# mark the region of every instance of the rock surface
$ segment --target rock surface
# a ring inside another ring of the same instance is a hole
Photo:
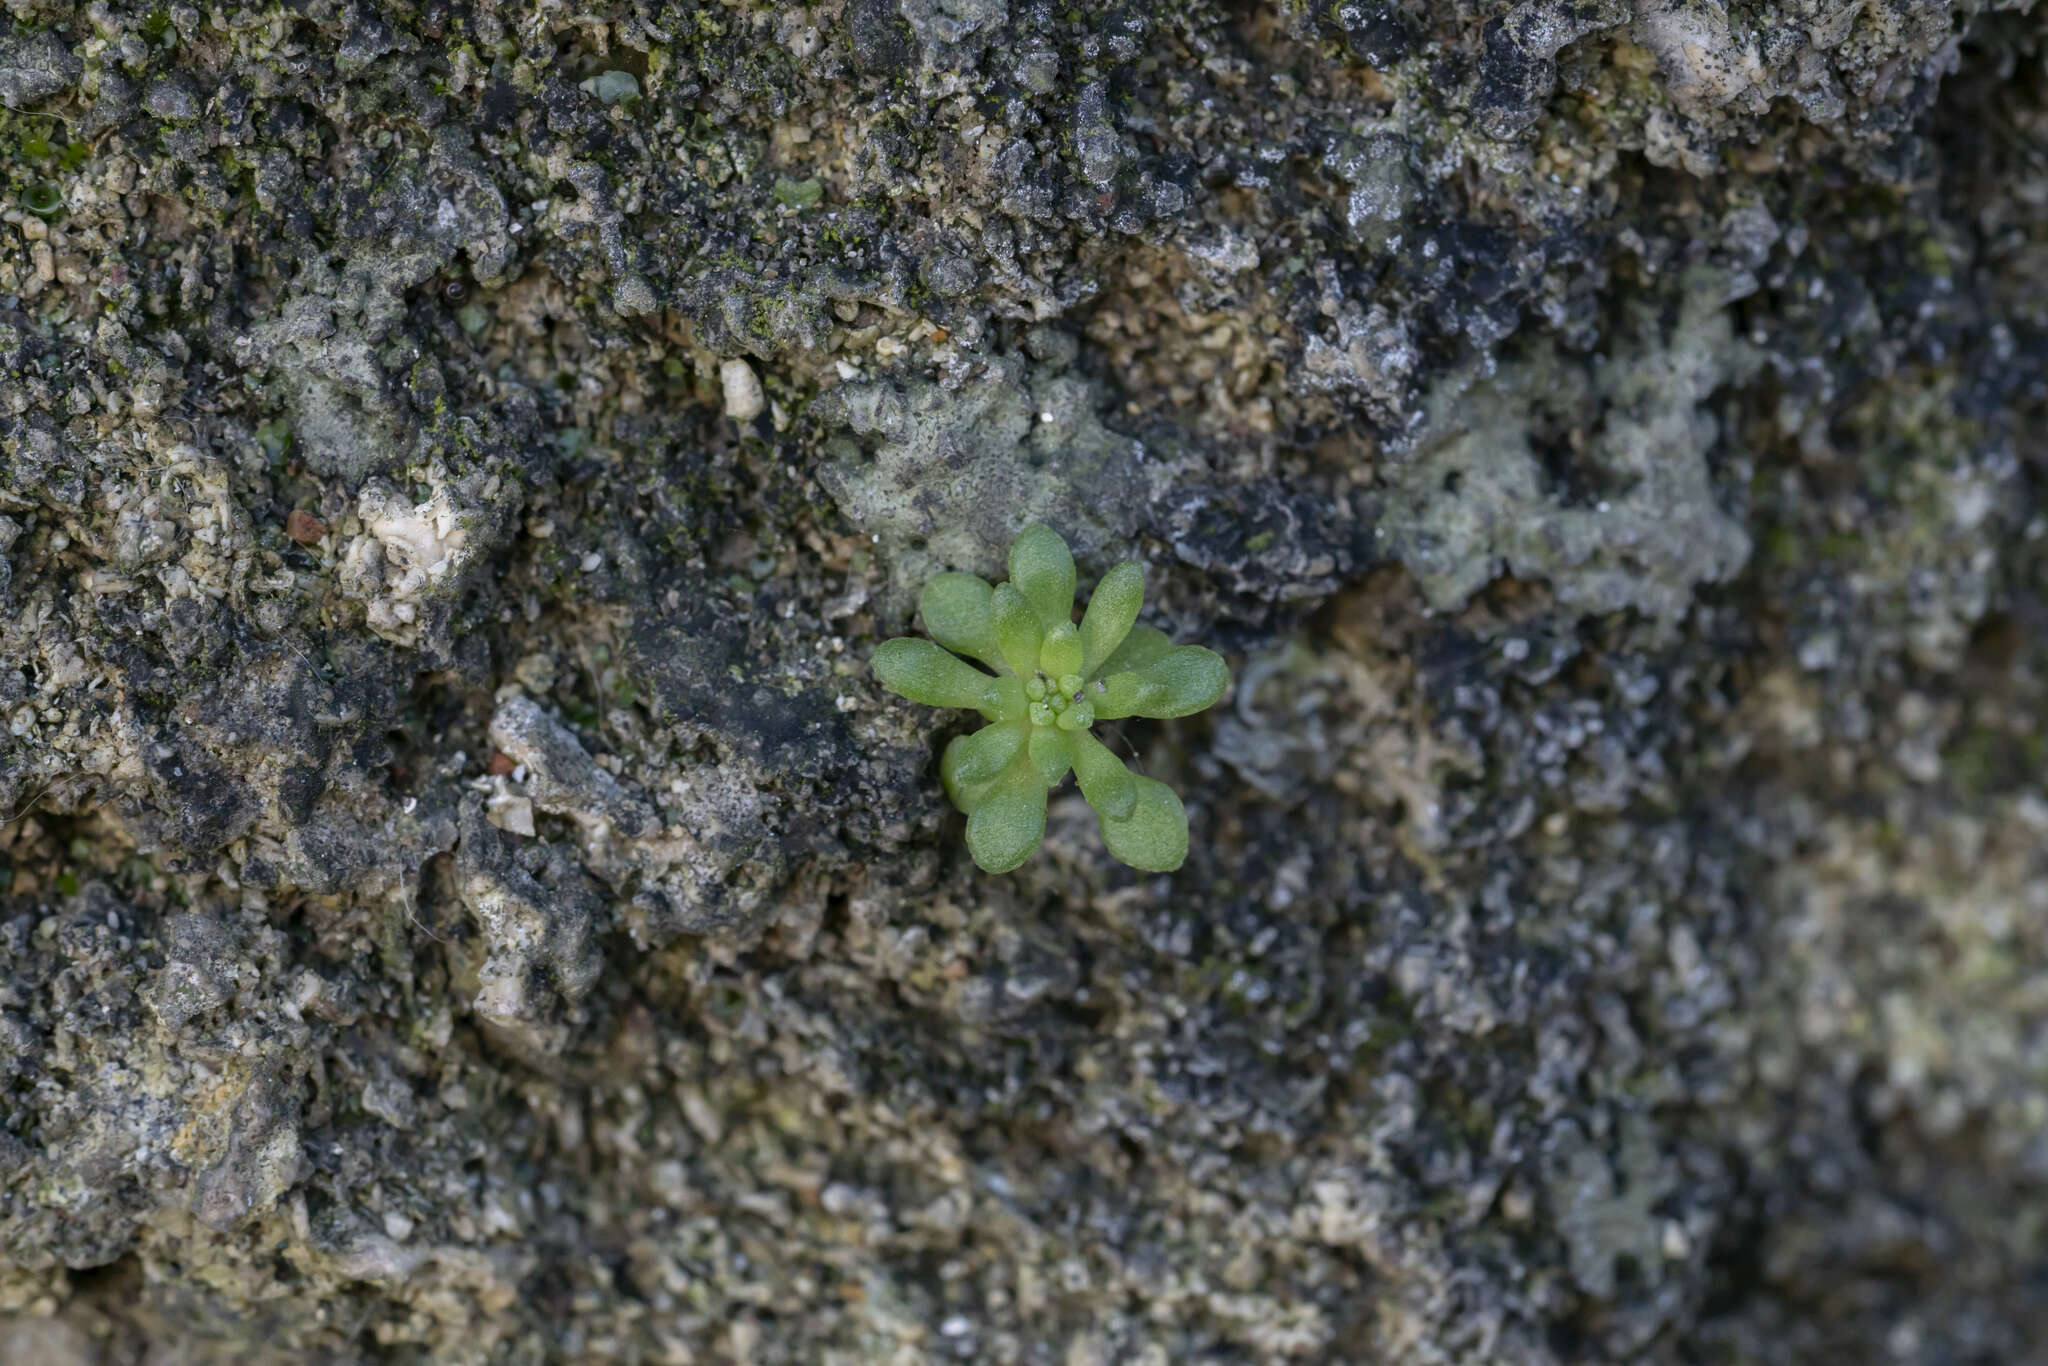
[[[2032,1362],[2048,1338],[2048,226],[2048,15],[2021,0],[1056,5],[1038,0],[84,6],[17,0],[0,29],[0,1360],[63,1363],[1127,1363]],[[1116,744],[1186,796],[1194,850],[1168,878],[1115,865],[1071,792],[1016,875],[978,875],[935,775],[949,720],[885,695],[865,667],[937,568],[988,570],[1028,519],[1054,521],[1092,574],[1140,557],[1155,623],[1231,656],[1236,692],[1208,716],[1124,726]]]

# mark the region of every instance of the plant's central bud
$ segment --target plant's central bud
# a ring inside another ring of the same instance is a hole
[[[1054,678],[1040,671],[1025,683],[1031,722],[1038,726],[1054,726],[1068,731],[1086,729],[1095,720],[1093,705],[1083,695],[1085,682],[1079,674],[1071,672]]]
[[[1026,694],[1030,702],[1030,718],[1035,726],[1053,726],[1070,731],[1085,729],[1095,720],[1093,706],[1083,695],[1085,680],[1082,675],[1083,651],[1077,631],[1071,623],[1062,623],[1045,632],[1034,675],[1026,681]]]

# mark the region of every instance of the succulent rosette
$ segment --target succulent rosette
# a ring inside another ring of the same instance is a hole
[[[1077,569],[1068,546],[1050,526],[1026,527],[1009,549],[1009,581],[996,584],[966,573],[941,573],[926,584],[919,602],[928,638],[898,637],[877,647],[871,667],[884,686],[913,702],[978,710],[990,724],[948,743],[940,767],[946,792],[968,819],[966,841],[976,863],[991,874],[1012,871],[1026,860],[1044,836],[1048,796],[1072,772],[1113,856],[1137,869],[1162,873],[1180,867],[1188,850],[1188,824],[1182,801],[1166,784],[1133,772],[1093,734],[1094,723],[1132,717],[1184,717],[1212,706],[1230,686],[1229,668],[1218,654],[1201,646],[1174,644],[1161,630],[1136,624],[1144,593],[1143,569],[1136,561],[1117,564],[1097,584],[1078,625],[1073,619]]]

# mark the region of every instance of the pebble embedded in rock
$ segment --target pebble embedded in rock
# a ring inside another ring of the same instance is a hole
[[[721,362],[720,375],[726,414],[737,423],[750,422],[766,409],[766,398],[761,382],[750,364],[745,359],[733,358]]]

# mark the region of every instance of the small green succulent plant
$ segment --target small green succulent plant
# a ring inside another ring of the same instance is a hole
[[[1022,531],[1008,552],[1009,582],[994,585],[970,573],[940,573],[921,592],[920,611],[932,640],[910,637],[887,640],[876,649],[871,667],[884,686],[913,702],[978,710],[991,724],[948,743],[940,771],[948,795],[968,817],[966,840],[975,862],[988,873],[1007,872],[1023,864],[1044,836],[1048,795],[1072,770],[1114,857],[1140,870],[1166,873],[1182,865],[1189,845],[1186,813],[1178,796],[1163,783],[1131,772],[1091,731],[1093,723],[1127,717],[1174,718],[1205,710],[1225,693],[1231,678],[1223,658],[1202,646],[1175,646],[1162,631],[1135,624],[1143,599],[1143,570],[1137,562],[1120,563],[1102,577],[1077,627],[1072,616],[1077,574],[1070,550],[1057,531],[1037,523]],[[958,655],[979,661],[995,673],[984,673]]]

